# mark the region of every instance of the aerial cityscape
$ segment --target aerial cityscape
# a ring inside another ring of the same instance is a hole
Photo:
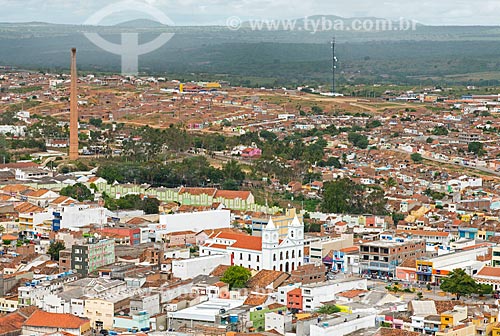
[[[193,2],[132,0],[84,3],[30,0],[23,4],[0,0],[0,171],[0,336],[204,336],[282,335],[287,336],[500,336],[500,63],[500,31],[490,16],[500,5],[487,0],[477,0],[477,6],[446,1],[429,6],[443,14],[415,13],[415,19],[402,16],[410,2],[373,4],[363,0],[356,4],[340,1],[338,7],[311,0],[308,5],[300,2],[216,1],[210,6]]]

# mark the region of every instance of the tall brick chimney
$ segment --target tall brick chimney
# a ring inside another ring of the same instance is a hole
[[[78,149],[78,106],[77,83],[78,78],[77,76],[76,53],[76,48],[71,48],[71,83],[70,106],[70,141],[69,160],[78,160],[79,156]]]

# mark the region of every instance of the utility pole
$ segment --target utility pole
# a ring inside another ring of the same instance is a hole
[[[332,44],[332,96],[334,96],[336,92],[335,82],[336,72],[336,65],[338,61],[335,53],[336,39],[334,36],[332,39],[331,46]]]

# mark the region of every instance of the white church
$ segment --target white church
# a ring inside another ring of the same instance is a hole
[[[298,266],[303,265],[304,255],[304,226],[296,216],[288,227],[288,234],[286,238],[282,240],[279,239],[279,232],[271,218],[262,232],[262,237],[251,236],[230,232],[218,232],[208,238],[200,248],[200,256],[219,254],[229,254],[231,257],[231,264],[241,266],[259,271],[262,270],[273,270],[287,272],[295,270]]]

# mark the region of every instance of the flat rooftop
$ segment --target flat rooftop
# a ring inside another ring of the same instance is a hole
[[[195,306],[184,309],[176,312],[172,312],[168,313],[168,318],[208,322],[215,322],[216,316],[220,314],[221,309],[224,309],[226,312],[233,309],[240,307],[244,304],[244,300],[230,300],[215,299],[206,301]]]

